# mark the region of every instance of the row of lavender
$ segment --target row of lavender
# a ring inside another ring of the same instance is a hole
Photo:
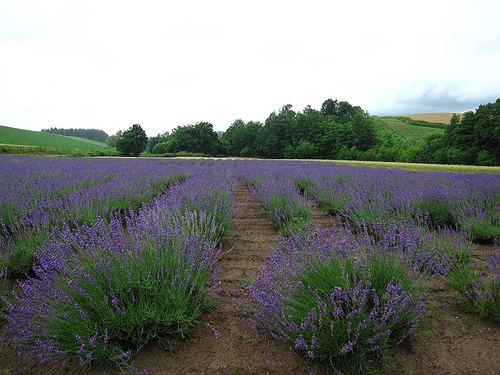
[[[304,172],[300,178],[295,177],[296,184],[304,189],[332,214],[336,214],[353,228],[367,232],[374,238],[392,243],[398,251],[402,250],[425,271],[432,270],[446,274],[452,286],[465,295],[467,302],[465,309],[500,320],[500,254],[498,247],[500,232],[500,176],[496,174],[477,173],[473,174],[434,172],[427,173],[396,170],[361,168],[349,169],[335,174],[334,180],[323,171],[318,170],[316,176]],[[496,253],[487,257],[491,272],[487,276],[478,274],[473,266],[471,246],[472,242],[482,244],[496,244]],[[419,250],[422,242],[432,244],[424,251]],[[427,241],[431,230],[434,241]]]
[[[173,348],[176,340],[190,332],[201,312],[214,306],[209,291],[215,284],[219,246],[235,215],[232,188],[234,177],[231,169],[220,163],[207,171],[207,166],[182,164],[182,171],[191,176],[184,181],[175,183],[135,212],[131,210],[120,217],[113,215],[106,219],[98,216],[90,223],[61,222],[51,227],[46,241],[36,247],[36,261],[33,267],[34,276],[21,283],[22,291],[7,306],[7,329],[19,352],[26,357],[35,357],[44,362],[68,357],[77,359],[84,365],[125,366],[132,352],[158,337],[168,350]],[[171,175],[179,169],[170,161],[171,171],[156,162],[157,169],[163,168],[162,175]],[[136,161],[129,163],[129,169],[140,165],[144,161]]]
[[[474,242],[485,243],[493,243],[500,234],[500,179],[499,175],[482,173],[472,174],[445,172],[420,172],[395,169],[359,167],[316,162],[269,162],[263,161],[258,164],[254,162],[242,166],[241,173],[247,184],[254,192],[272,221],[281,229],[291,224],[291,228],[299,226],[310,221],[309,205],[299,193],[303,193],[313,199],[332,215],[336,215],[356,229],[367,226],[374,229],[382,224],[386,226],[395,221],[399,225],[410,225],[434,229],[446,227],[455,227],[467,233]],[[285,204],[292,202],[294,207],[284,208]]]
[[[0,217],[4,225],[32,229],[64,221],[72,220],[79,224],[83,222],[91,222],[96,215],[108,216],[111,211],[131,208],[138,209],[142,203],[151,199],[178,179],[188,178],[183,163],[163,163],[153,160],[137,160],[131,159],[126,161],[115,159],[35,158],[2,155],[0,167]]]
[[[291,342],[314,362],[345,373],[373,371],[369,363],[372,358],[406,339],[417,326],[423,313],[426,285],[430,275],[446,275],[452,284],[469,298],[468,308],[500,319],[500,255],[488,258],[493,270],[490,277],[482,279],[472,271],[473,240],[490,241],[497,237],[499,221],[500,181],[499,176],[429,173],[420,173],[396,170],[361,168],[308,162],[280,163],[262,162],[260,166],[246,165],[240,174],[253,191],[266,213],[285,237],[280,237],[278,246],[271,249],[271,257],[251,285],[247,287],[248,307],[254,311],[254,322],[267,329],[278,338]],[[300,193],[316,200],[327,211],[338,216],[342,225],[326,229],[311,226],[311,205]]]
[[[243,165],[238,170],[239,175],[241,175],[245,183],[250,189],[275,227],[284,235],[290,235],[299,230],[308,228],[312,217],[311,203],[307,198],[300,194],[299,188],[295,186],[288,173],[283,173],[283,171],[274,167],[266,168],[253,162],[251,165]]]
[[[381,168],[338,166],[334,169],[324,165],[319,167],[316,163],[316,167],[300,168],[291,176],[298,185],[321,204],[323,208],[333,215],[338,215],[355,227],[364,225],[375,226],[381,223],[387,224],[393,221],[403,225],[410,224],[435,229],[439,227],[452,226],[468,233],[474,242],[493,243],[496,237],[500,236],[500,179],[499,175],[482,173],[472,174],[445,172],[420,172]]]
[[[92,223],[98,216],[108,221],[112,214],[122,214],[131,209],[136,213],[143,203],[148,202],[175,182],[185,180],[189,175],[185,167],[171,163],[162,165],[151,160],[142,161],[132,160],[126,161],[107,159],[33,158],[9,156],[2,156],[0,167],[0,178],[2,182],[0,189],[0,248],[7,248],[8,275],[12,277],[21,277],[29,271],[34,260],[34,249],[48,239],[48,235],[54,227],[61,229],[64,222],[74,226]]]

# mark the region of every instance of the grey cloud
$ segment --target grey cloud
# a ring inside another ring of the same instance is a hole
[[[392,108],[387,108],[387,115],[407,114],[416,113],[445,112],[460,113],[469,111],[473,111],[478,108],[480,104],[485,104],[496,101],[499,96],[490,95],[479,97],[462,98],[455,90],[435,90],[431,87],[428,87],[425,92],[417,97],[408,97],[396,98],[391,105]]]

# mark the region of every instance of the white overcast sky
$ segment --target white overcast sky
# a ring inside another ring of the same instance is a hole
[[[102,129],[111,135],[138,122],[150,137],[178,126],[206,120],[214,125],[214,130],[226,130],[235,119],[265,122],[269,114],[289,103],[299,112],[309,105],[318,110],[327,98],[349,101],[375,115],[469,111],[500,97],[500,0],[422,0],[409,2],[400,0],[309,0],[305,1],[259,0],[245,1],[233,0],[119,1],[97,0],[0,0],[0,125],[35,130],[52,127]]]

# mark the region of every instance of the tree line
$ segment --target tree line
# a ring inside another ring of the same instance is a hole
[[[228,129],[219,136],[213,129],[213,125],[207,122],[200,122],[192,125],[178,126],[170,133],[166,132],[150,138],[147,145],[147,151],[152,154],[158,154],[188,152],[205,154],[213,156],[232,156],[274,158],[335,158],[342,149],[356,147],[360,150],[366,150],[377,143],[374,121],[367,113],[357,106],[353,106],[347,102],[329,99],[323,103],[321,110],[316,110],[308,106],[301,112],[295,112],[290,104],[285,105],[277,112],[271,113],[264,123],[257,121],[251,121],[246,123],[240,119],[235,120]]]
[[[72,128],[68,129],[58,128],[52,128],[48,129],[42,129],[42,132],[46,132],[56,134],[67,136],[78,137],[105,143],[108,137],[108,135],[105,131],[96,129],[86,129],[76,128],[78,129]]]
[[[176,127],[171,133],[165,132],[149,138],[138,124],[126,131],[109,137],[108,142],[112,137],[121,155],[136,156],[144,151],[154,155],[193,154],[191,155],[250,157],[281,159],[324,159],[357,160],[480,165],[500,165],[500,97],[496,102],[482,105],[474,112],[467,112],[461,118],[455,114],[450,125],[446,126],[444,131],[428,134],[420,143],[401,136],[388,127],[384,121],[376,116],[371,116],[359,106],[354,106],[347,102],[329,99],[324,102],[319,110],[307,106],[304,110],[295,112],[290,104],[284,105],[281,109],[270,114],[265,122],[236,120],[219,136],[210,122],[204,122]],[[441,126],[433,124],[437,129]]]

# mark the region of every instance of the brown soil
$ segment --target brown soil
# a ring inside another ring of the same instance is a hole
[[[236,186],[236,199],[241,209],[236,226],[228,235],[219,264],[220,268],[217,306],[213,312],[204,315],[190,338],[180,343],[175,353],[171,354],[162,349],[158,342],[153,342],[134,356],[136,368],[154,374],[323,374],[321,370],[314,369],[291,345],[272,338],[269,334],[249,323],[247,312],[237,302],[242,298],[239,287],[249,281],[248,272],[257,273],[268,254],[268,247],[276,244],[277,231],[270,223],[248,189],[239,182]],[[438,277],[430,285],[427,302],[427,314],[412,341],[410,347],[394,348],[382,365],[379,361],[376,365],[384,375],[411,374],[500,374],[500,324],[464,312],[461,306],[461,296],[444,280]],[[47,367],[20,360],[8,343],[0,343],[0,371],[8,368],[20,373],[32,374],[47,373],[88,373],[103,374],[102,370],[95,368],[84,370],[70,366]],[[332,225],[333,221],[319,210],[315,209],[314,223],[327,227]],[[478,246],[475,257],[482,261],[495,251],[494,246]],[[480,271],[487,268],[481,263]]]
[[[421,113],[419,114],[412,114],[400,115],[403,117],[409,117],[413,119],[414,120],[420,120],[430,122],[449,124],[454,113]],[[462,114],[461,113],[457,113],[457,115],[461,116]]]

